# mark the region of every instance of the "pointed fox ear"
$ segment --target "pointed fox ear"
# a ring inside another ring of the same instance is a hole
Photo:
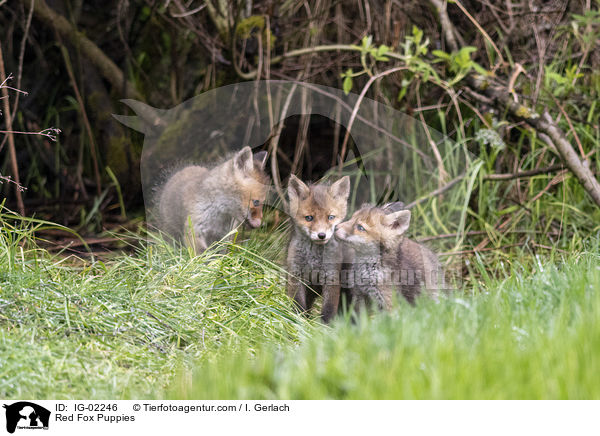
[[[258,162],[262,170],[263,169],[264,170],[266,163],[268,155],[268,151],[261,151],[255,154],[254,155],[254,160]]]
[[[250,172],[253,170],[253,156],[250,147],[246,146],[234,156],[233,160],[234,164],[234,169],[239,171]]]
[[[299,198],[303,199],[308,197],[310,191],[309,187],[294,175],[292,174],[289,179],[288,184],[288,195],[291,200]]]
[[[410,210],[402,210],[390,213],[381,217],[381,221],[383,225],[391,229],[398,235],[404,234],[407,230],[410,224],[411,214]]]
[[[329,191],[334,197],[338,198],[347,199],[349,195],[350,191],[350,181],[349,176],[344,176],[339,180],[334,183],[329,187]]]
[[[382,208],[383,208],[386,214],[399,211],[405,209],[405,205],[403,202],[399,201],[397,202],[389,203],[385,204]]]

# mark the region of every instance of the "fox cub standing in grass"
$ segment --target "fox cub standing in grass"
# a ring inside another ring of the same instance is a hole
[[[324,184],[307,185],[291,174],[288,186],[289,214],[293,224],[293,232],[288,249],[288,269],[290,276],[288,283],[288,295],[293,298],[298,309],[305,313],[310,310],[318,293],[323,296],[321,318],[326,323],[337,313],[340,289],[339,276],[342,260],[342,255],[338,241],[333,238],[335,226],[345,218],[350,187],[350,181],[348,175],[330,185]],[[312,289],[307,289],[307,283]]]
[[[425,291],[436,299],[438,290],[444,287],[443,271],[436,255],[426,247],[409,239],[404,236],[409,226],[411,215],[410,210],[403,210],[403,203],[394,203],[381,207],[364,206],[347,221],[338,225],[335,235],[350,252],[346,256],[342,274],[342,295],[347,299],[346,305],[353,303],[356,310],[373,305],[380,309],[390,309],[394,292],[399,292],[409,303],[414,304],[415,297]]]
[[[245,147],[232,157],[214,168],[210,169],[195,165],[188,166],[175,173],[167,182],[159,197],[159,217],[163,231],[194,249],[197,254],[201,253],[212,243],[221,239],[230,231],[244,221],[252,228],[260,227],[262,217],[262,208],[269,186],[269,178],[264,171],[267,153],[263,151],[253,155],[250,147]]]

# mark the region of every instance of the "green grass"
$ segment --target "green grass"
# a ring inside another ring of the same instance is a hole
[[[415,308],[402,304],[393,313],[362,319],[354,325],[341,319],[331,330],[323,329],[294,348],[265,346],[251,359],[241,353],[201,364],[193,373],[191,387],[182,381],[191,379],[189,374],[181,375],[181,382],[170,392],[173,398],[348,399],[581,399],[600,398],[600,287],[600,257],[597,253],[574,257],[560,266],[540,265],[532,275],[525,271],[513,271],[511,278],[497,282],[473,295],[453,295],[437,304],[424,300]]]
[[[46,224],[29,220],[14,220],[6,214],[0,218],[0,394],[4,398],[307,398],[600,398],[600,253],[597,240],[579,252],[565,256],[555,252],[545,260],[527,255],[525,251],[513,255],[511,262],[496,263],[494,274],[485,275],[487,259],[472,257],[470,267],[478,279],[465,280],[465,288],[438,302],[420,301],[416,308],[400,302],[391,313],[362,318],[355,323],[340,318],[329,328],[294,314],[284,292],[281,269],[266,259],[280,258],[284,235],[275,231],[266,239],[255,238],[243,245],[227,244],[198,258],[160,244],[150,244],[133,255],[119,255],[108,261],[85,262],[51,254],[32,245],[32,229]]]
[[[292,343],[312,328],[310,323],[292,313],[287,298],[281,291],[281,272],[276,265],[267,263],[252,252],[234,245],[226,246],[230,253],[208,252],[198,258],[191,258],[188,253],[152,246],[132,256],[122,255],[108,262],[84,262],[49,254],[44,250],[23,248],[15,242],[32,240],[31,225],[15,225],[3,219],[0,240],[0,396],[11,398],[87,398],[160,397],[179,367],[194,360],[237,349],[251,350],[260,343]]]

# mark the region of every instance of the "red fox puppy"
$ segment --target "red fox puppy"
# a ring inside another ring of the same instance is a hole
[[[186,167],[175,173],[168,181],[159,196],[159,217],[163,230],[177,240],[182,241],[187,245],[193,247],[197,254],[201,253],[212,243],[221,239],[230,231],[244,221],[251,229],[261,226],[263,204],[269,187],[269,178],[264,171],[267,153],[260,152],[253,156],[250,147],[245,147],[232,157],[212,169],[194,165]]]
[[[323,298],[321,318],[327,324],[337,312],[340,292],[339,275],[342,259],[342,255],[338,241],[333,237],[336,225],[345,218],[350,187],[350,181],[348,175],[330,185],[326,184],[307,185],[291,174],[288,186],[289,212],[293,225],[293,232],[288,249],[288,270],[291,274],[288,283],[288,295],[293,298],[298,309],[306,314],[311,308],[317,294],[321,294]]]
[[[343,292],[353,303],[358,311],[362,307],[375,305],[378,309],[389,309],[393,300],[394,292],[397,292],[413,304],[416,296],[425,291],[435,298],[439,289],[443,286],[443,272],[436,255],[426,247],[403,236],[409,227],[411,215],[410,210],[401,210],[400,204],[390,204],[384,207],[363,206],[347,221],[338,225],[335,235],[352,254],[346,256],[346,261],[351,258],[351,263],[345,263],[342,273]]]

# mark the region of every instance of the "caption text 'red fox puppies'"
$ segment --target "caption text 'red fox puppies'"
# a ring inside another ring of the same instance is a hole
[[[221,239],[230,231],[244,221],[252,228],[260,227],[262,218],[262,208],[269,186],[269,179],[264,170],[267,154],[264,150],[253,156],[250,147],[245,147],[232,157],[214,168],[210,169],[195,165],[186,167],[174,174],[167,182],[159,197],[159,213],[162,229],[174,238],[194,248],[196,253],[201,253],[212,243]]]
[[[288,283],[288,295],[293,298],[298,309],[305,313],[310,310],[317,294],[324,296],[321,315],[324,322],[329,322],[332,316],[336,314],[339,300],[339,275],[342,259],[342,255],[339,244],[333,237],[335,226],[345,218],[350,187],[350,177],[346,176],[331,185],[325,184],[307,185],[291,174],[288,186],[289,206],[289,214],[293,224],[293,232],[288,249],[288,270],[291,274]]]
[[[439,289],[443,286],[443,272],[436,255],[426,247],[403,236],[409,227],[411,215],[410,210],[402,210],[398,204],[390,204],[384,207],[363,206],[347,221],[338,225],[335,235],[349,250],[345,256],[342,274],[342,292],[345,298],[351,301],[357,310],[365,306],[374,304],[381,309],[389,309],[393,299],[394,291],[398,292],[412,304],[416,296],[425,291],[435,298]]]

